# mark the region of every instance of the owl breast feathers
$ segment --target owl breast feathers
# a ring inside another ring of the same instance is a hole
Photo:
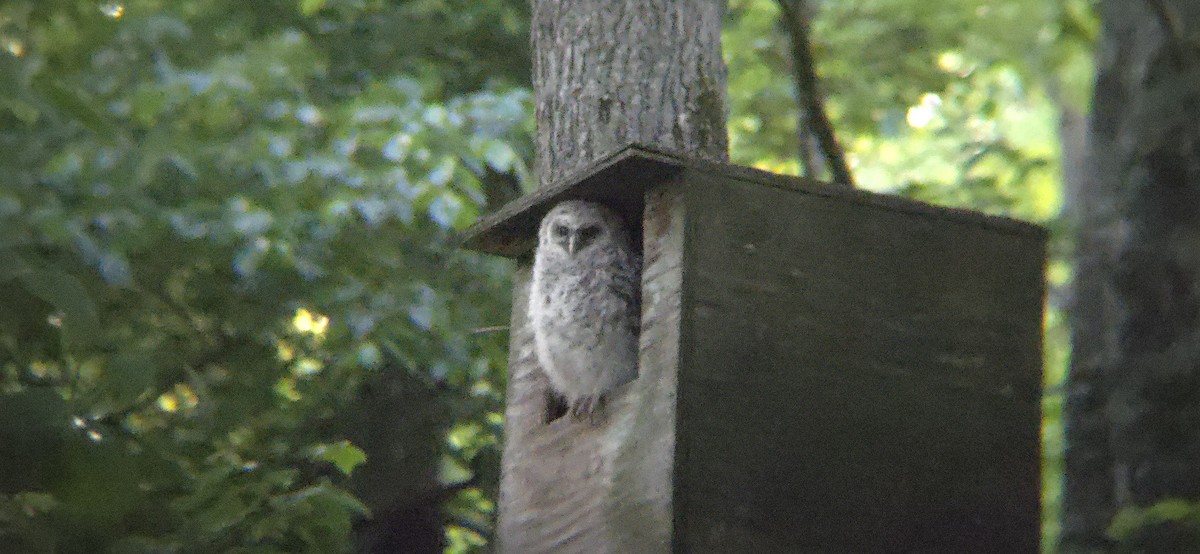
[[[640,257],[632,247],[629,235],[620,217],[608,207],[592,202],[569,200],[556,205],[545,217],[540,225],[530,293],[529,312],[538,360],[553,389],[566,398],[570,411],[576,418],[591,417],[606,393],[637,377],[637,357],[640,316]]]

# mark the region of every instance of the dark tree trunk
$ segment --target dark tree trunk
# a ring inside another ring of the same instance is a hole
[[[1104,167],[1099,161],[1087,163],[1101,145],[1096,137],[1086,141],[1092,154],[1082,154],[1067,142],[1086,126],[1082,117],[1064,111],[1060,129],[1063,136],[1064,214],[1075,235],[1075,270],[1067,310],[1071,327],[1072,355],[1063,410],[1065,439],[1061,543],[1067,551],[1085,551],[1107,547],[1105,531],[1114,512],[1113,487],[1105,374],[1115,354],[1115,322],[1117,308],[1111,285],[1117,226],[1116,185],[1112,179],[1103,179]]]
[[[1102,5],[1103,32],[1097,63],[1098,72],[1090,130],[1091,182],[1078,201],[1079,235],[1075,300],[1072,312],[1074,358],[1069,379],[1063,549],[1071,552],[1109,547],[1106,531],[1117,511],[1150,506],[1168,499],[1200,500],[1200,66],[1196,38],[1200,30],[1200,3],[1181,0],[1109,0]],[[1195,527],[1177,522],[1145,526],[1117,537],[1122,547],[1154,552],[1197,551]]]

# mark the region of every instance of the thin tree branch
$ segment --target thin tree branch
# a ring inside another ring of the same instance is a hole
[[[27,368],[18,369],[17,382],[24,386],[31,387],[63,387],[69,383],[64,378],[60,377],[56,378],[52,377],[40,377],[35,375]]]
[[[814,135],[810,130],[812,125],[808,116],[803,94],[796,94],[796,101],[798,113],[796,132],[798,143],[798,148],[804,172],[804,176],[815,179],[822,179],[828,171],[828,165],[824,161],[824,157]]]
[[[789,35],[791,42],[793,72],[802,109],[800,121],[808,126],[801,134],[802,144],[805,140],[804,133],[809,132],[816,137],[836,184],[853,187],[854,180],[846,161],[843,149],[837,139],[825,110],[824,101],[819,89],[819,81],[811,48],[810,25],[806,11],[805,0],[777,0],[783,14],[783,24]],[[801,150],[802,154],[807,147],[802,145]]]

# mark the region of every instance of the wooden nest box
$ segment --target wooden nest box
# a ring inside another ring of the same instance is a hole
[[[467,236],[468,248],[518,259],[497,539],[503,552],[1038,552],[1039,546],[1041,352],[1045,231],[1031,224],[722,164],[691,160],[632,146],[597,163],[574,180],[538,190],[483,219]],[[531,256],[539,220],[556,202],[571,198],[592,199],[613,206],[640,232],[644,258],[639,378],[615,392],[598,424],[553,417],[546,381],[539,368],[525,316]]]

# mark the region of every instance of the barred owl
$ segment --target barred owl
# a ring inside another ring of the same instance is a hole
[[[538,360],[553,389],[566,399],[570,412],[577,419],[593,420],[595,412],[607,393],[637,376],[638,338],[640,319],[640,257],[632,247],[630,236],[618,215],[607,207],[592,202],[570,200],[559,203],[547,214],[540,225],[532,278],[529,309]]]

